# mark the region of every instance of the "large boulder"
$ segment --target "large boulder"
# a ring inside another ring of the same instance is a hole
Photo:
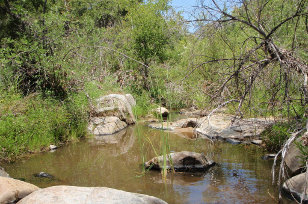
[[[8,173],[6,172],[5,171],[1,166],[0,169],[0,177],[10,177]]]
[[[95,117],[91,119],[90,124],[88,127],[89,131],[98,136],[99,135],[106,135],[113,134],[127,127],[127,124],[123,121],[122,121],[117,117],[113,116],[110,116],[106,117]]]
[[[289,147],[289,148],[287,151],[284,159],[285,163],[289,170],[292,177],[293,176],[299,174],[303,169],[304,167],[301,156],[303,156],[302,155],[296,144],[293,142]],[[297,142],[301,142],[301,138],[299,138],[295,141]]]
[[[308,178],[306,177],[306,173],[302,173],[289,179],[284,183],[282,188],[284,193],[289,197],[292,199],[293,198],[294,198],[298,201],[304,203],[308,203]]]
[[[116,94],[111,94],[102,97],[96,100],[97,104],[94,110],[94,115],[97,117],[102,117],[113,116],[117,117],[122,121],[126,122],[128,124],[134,124],[135,122],[136,121],[132,111],[132,108],[136,103],[132,96],[130,94],[126,95]]]
[[[136,102],[134,98],[131,94],[125,94],[125,96],[127,100],[131,106],[132,107],[136,106]]]
[[[244,119],[236,119],[235,121],[231,122],[233,118],[231,115],[218,114],[210,117],[209,121],[207,117],[200,119],[201,122],[196,130],[198,136],[213,139],[219,139],[228,141],[228,139],[234,139],[242,141],[245,140],[252,140],[258,138],[261,133],[269,126],[275,122],[273,120],[269,120],[256,118]]]
[[[165,156],[166,159],[166,168],[169,170],[173,169],[176,171],[183,172],[192,171],[190,172],[199,171],[204,171],[215,164],[216,163],[209,159],[203,154],[193,152],[183,151],[181,152],[177,152],[171,153]],[[158,156],[160,157],[156,157],[145,163],[145,167],[148,169],[160,170],[163,169],[164,157],[164,156]]]
[[[35,192],[18,202],[18,204],[53,204],[57,203],[66,204],[100,204],[104,203],[113,204],[125,203],[130,204],[167,204],[163,200],[147,195],[127,192],[110,188],[102,187],[86,187],[64,186],[53,186]]]
[[[17,201],[21,199],[35,191],[39,190],[39,188],[37,186],[18,180],[10,178],[4,177],[0,177],[0,203],[12,203]]]

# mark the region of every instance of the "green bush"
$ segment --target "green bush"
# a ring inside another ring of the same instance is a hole
[[[297,125],[296,122],[279,122],[267,128],[261,135],[262,138],[265,144],[267,150],[271,152],[278,152],[282,147],[282,146],[286,140],[290,137],[292,131],[293,132],[295,130]]]

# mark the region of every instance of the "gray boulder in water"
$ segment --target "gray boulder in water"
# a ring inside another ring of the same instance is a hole
[[[166,168],[169,170],[174,169],[175,171],[182,172],[187,172],[204,171],[215,164],[215,162],[209,159],[203,154],[192,152],[187,151],[183,151],[181,152],[177,152],[171,153],[166,155]],[[145,167],[148,169],[160,170],[163,169],[164,158],[163,156],[159,156],[152,159],[145,163]]]
[[[18,202],[18,204],[53,204],[57,203],[66,204],[103,204],[101,203],[116,204],[122,203],[129,204],[166,204],[166,202],[162,200],[155,197],[142,194],[132,193],[105,187],[87,187],[65,186],[55,186],[42,189],[37,191],[26,197]]]
[[[300,202],[306,204],[308,203],[308,190],[307,185],[308,187],[308,181],[305,174],[307,173],[303,173],[289,179],[284,183],[282,188],[284,193],[289,197],[292,199],[295,199]]]
[[[131,109],[137,104],[132,95],[128,94],[124,95],[118,94],[111,94],[101,97],[96,100],[96,105],[93,111],[93,117],[89,120],[88,131],[92,134],[96,136],[108,135],[113,134],[127,127],[127,125],[134,124],[136,120]]]

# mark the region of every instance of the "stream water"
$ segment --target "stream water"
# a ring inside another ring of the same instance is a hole
[[[271,184],[271,169],[273,160],[261,160],[263,153],[260,148],[253,145],[234,145],[227,143],[218,142],[214,144],[207,140],[201,139],[193,140],[184,138],[174,134],[148,128],[145,124],[140,123],[111,136],[105,136],[88,139],[62,147],[53,152],[42,153],[10,164],[3,165],[11,177],[18,178],[41,187],[46,187],[56,185],[97,186],[109,187],[127,191],[141,193],[154,196],[162,199],[169,203],[276,203],[278,198],[277,188]],[[165,136],[168,137],[168,144],[171,151],[186,151],[202,152],[219,164],[202,174],[178,173],[170,173],[163,180],[160,171],[152,171],[144,173],[142,163],[156,156],[155,151],[160,154]],[[53,175],[56,179],[38,178],[32,175],[42,171]]]

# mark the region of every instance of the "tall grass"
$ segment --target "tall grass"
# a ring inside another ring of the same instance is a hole
[[[84,103],[72,97],[64,101],[60,102],[51,98],[44,98],[40,95],[34,94],[24,97],[19,93],[15,91],[7,92],[2,90],[0,97],[0,160],[13,160],[26,153],[36,152],[44,150],[49,144],[58,144],[83,137],[86,133],[87,120],[86,109],[81,108],[82,105],[77,103]]]

